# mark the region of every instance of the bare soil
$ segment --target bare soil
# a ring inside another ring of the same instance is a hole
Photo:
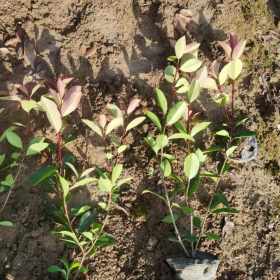
[[[154,86],[158,83],[165,64],[165,57],[171,52],[174,39],[182,31],[174,29],[174,16],[182,9],[192,9],[198,23],[186,32],[188,36],[201,42],[204,55],[210,59],[217,55],[216,40],[221,40],[227,32],[234,31],[242,38],[248,39],[247,51],[245,55],[246,73],[242,78],[241,88],[237,102],[238,111],[250,116],[250,127],[257,131],[260,151],[257,161],[237,166],[224,184],[224,190],[233,205],[241,212],[228,217],[226,221],[234,223],[234,228],[225,232],[222,241],[205,243],[202,249],[217,255],[221,258],[218,280],[267,280],[280,279],[280,201],[279,184],[280,148],[279,144],[280,130],[280,104],[279,87],[280,55],[279,51],[280,31],[277,25],[280,11],[278,1],[269,1],[269,7],[265,0],[188,0],[62,0],[0,0],[0,44],[15,34],[16,24],[20,23],[35,42],[42,61],[37,70],[43,75],[50,77],[60,73],[71,74],[80,80],[84,89],[84,100],[79,114],[88,117],[97,112],[109,101],[121,103],[129,97],[137,95],[147,100],[151,98]],[[121,206],[129,213],[129,217],[119,210],[114,213],[107,230],[114,235],[117,241],[116,245],[101,252],[90,263],[91,279],[102,280],[172,280],[174,276],[164,261],[166,257],[181,254],[178,247],[166,240],[172,229],[160,222],[166,209],[151,198],[141,195],[142,190],[148,187],[157,190],[157,184],[147,173],[153,163],[148,162],[147,152],[137,134],[130,139],[134,144],[125,163],[134,180],[130,188],[123,190]],[[0,279],[15,280],[38,280],[57,279],[47,273],[48,266],[57,262],[58,258],[66,254],[65,247],[50,233],[54,226],[48,215],[48,204],[49,198],[43,189],[36,189],[24,184],[13,193],[4,213],[5,218],[13,220],[16,224],[16,228],[0,229]],[[5,94],[12,82],[20,81],[25,73],[22,65],[13,56],[5,57],[0,54],[0,94]],[[93,143],[86,156],[91,163],[103,161],[103,151]],[[209,221],[208,227],[222,233],[226,219],[221,217],[216,223]],[[70,147],[80,159],[84,158],[82,146],[80,138]],[[94,200],[91,190],[87,190],[77,198]],[[37,168],[35,162],[25,168],[26,175]],[[12,114],[6,116],[4,120],[15,121]]]

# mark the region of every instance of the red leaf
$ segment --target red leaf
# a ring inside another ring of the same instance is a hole
[[[135,111],[137,107],[138,108],[139,107],[141,100],[137,98],[134,98],[134,100],[133,98],[129,104],[127,111],[127,115],[129,115]]]
[[[74,79],[72,77],[68,77],[70,78],[60,76],[57,81],[57,89],[60,97],[62,100],[65,94],[66,89],[67,85]]]
[[[73,86],[66,92],[64,97],[62,106],[61,110],[62,116],[64,116],[68,115],[74,111],[78,107],[82,95],[81,86]]]

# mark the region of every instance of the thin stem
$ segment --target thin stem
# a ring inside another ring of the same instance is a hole
[[[74,277],[74,280],[76,280],[79,274],[80,270],[88,256],[92,251],[96,245],[97,242],[103,233],[106,226],[107,226],[109,219],[109,212],[111,208],[112,200],[112,192],[110,192],[108,196],[107,208],[106,211],[107,213],[103,223],[94,241],[90,247],[89,249],[84,252],[80,263],[79,268],[76,273]]]
[[[219,176],[215,186],[214,192],[209,203],[207,207],[207,211],[205,217],[204,217],[201,229],[198,240],[195,247],[195,251],[197,251],[199,244],[204,233],[206,222],[210,213],[210,208],[213,202],[214,196],[217,191],[218,191],[221,179],[222,179],[222,175],[224,171],[227,162],[227,158],[226,158],[223,163],[223,164],[219,173]]]
[[[164,176],[162,172],[160,172],[161,176],[161,180],[163,183],[165,197],[167,204],[169,212],[175,232],[177,239],[185,254],[189,257],[190,255],[189,251],[186,248],[181,237],[178,227],[177,227],[175,218],[173,212],[170,200],[168,193],[167,186],[166,188],[165,180]],[[161,148],[160,159],[160,164],[162,163],[163,159],[163,148]],[[162,134],[165,134],[165,126],[164,126]]]
[[[19,175],[20,175],[24,165],[23,165],[25,158],[26,157],[23,157],[20,163],[19,167],[15,176],[14,183],[14,187],[11,187],[9,190],[5,200],[0,210],[0,215],[3,212],[8,202],[11,195],[13,189],[16,187],[17,181],[19,177]]]
[[[232,87],[231,100],[231,108],[232,122],[234,122],[234,118],[235,108],[234,104],[235,96],[235,82],[233,79],[232,83]]]
[[[57,150],[56,159],[58,164],[60,168],[61,170],[62,168],[62,163],[63,165],[62,160],[62,136],[61,132],[58,132],[57,135]]]
[[[185,198],[186,206],[189,207],[190,207],[190,202],[189,204],[188,196],[190,185],[190,179],[188,179],[187,188],[186,186],[185,194]],[[192,237],[194,232],[193,221],[193,213],[191,213],[190,216],[190,231]],[[194,249],[193,242],[191,242],[192,256],[193,254]]]

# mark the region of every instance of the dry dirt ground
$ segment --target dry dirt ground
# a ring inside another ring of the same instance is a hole
[[[206,243],[202,249],[218,255],[221,260],[218,279],[246,280],[251,279],[267,280],[280,279],[280,200],[279,185],[280,147],[279,143],[280,131],[280,98],[279,94],[280,66],[280,26],[278,29],[279,1],[251,0],[89,0],[0,0],[0,37],[0,42],[14,36],[16,24],[21,23],[36,43],[37,50],[47,63],[38,64],[38,71],[50,76],[60,73],[68,73],[78,78],[83,85],[86,98],[81,109],[82,116],[87,116],[89,106],[92,112],[97,112],[109,101],[125,100],[127,96],[136,95],[150,99],[154,85],[158,82],[165,63],[165,56],[171,52],[175,34],[173,22],[175,14],[183,8],[190,8],[197,16],[196,30],[188,31],[190,35],[201,42],[204,54],[210,59],[214,55],[216,40],[226,32],[235,31],[240,37],[249,40],[245,56],[246,72],[242,78],[240,94],[237,102],[239,111],[250,116],[251,128],[257,131],[260,150],[258,160],[236,168],[223,188],[232,203],[240,210],[239,214],[227,217],[235,226],[219,243]],[[129,213],[129,218],[122,212],[115,212],[108,229],[116,238],[117,245],[100,252],[90,264],[92,275],[90,279],[103,280],[172,280],[174,276],[164,261],[167,256],[178,254],[178,248],[166,241],[171,229],[160,222],[164,214],[162,207],[149,198],[140,195],[144,187],[156,187],[156,182],[147,175],[149,164],[146,159],[146,151],[140,148],[141,141],[135,141],[132,152],[126,164],[130,174],[135,178],[133,185],[128,189],[123,190],[121,204]],[[43,190],[24,185],[12,194],[4,215],[16,223],[16,227],[11,229],[0,229],[0,279],[15,280],[37,280],[58,279],[47,274],[48,266],[55,263],[65,252],[63,245],[50,232],[53,226],[48,214],[48,198]],[[21,65],[12,58],[3,58],[0,67],[0,92],[4,94],[11,82],[20,81],[24,73]],[[94,146],[87,156],[91,162],[101,160],[102,154]],[[207,225],[221,232],[224,220],[220,218],[217,222]],[[28,168],[37,168],[33,162]]]

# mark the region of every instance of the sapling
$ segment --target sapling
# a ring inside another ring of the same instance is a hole
[[[230,56],[225,66],[221,70],[216,61],[209,70],[198,57],[199,43],[187,44],[184,36],[175,43],[175,55],[168,58],[169,63],[164,72],[165,81],[170,84],[171,92],[171,98],[167,98],[166,94],[157,87],[155,91],[155,99],[161,113],[157,114],[146,110],[146,115],[156,127],[156,135],[150,135],[145,139],[158,160],[160,175],[160,181],[163,188],[164,196],[145,189],[144,193],[150,193],[162,200],[170,213],[161,221],[173,225],[176,237],[169,240],[178,242],[187,256],[194,258],[202,239],[217,240],[219,235],[206,231],[206,222],[209,214],[228,213],[237,213],[236,209],[232,208],[224,195],[219,190],[221,179],[229,169],[228,162],[236,148],[233,144],[235,138],[230,136],[230,132],[224,129],[215,132],[215,137],[224,137],[226,141],[224,147],[211,147],[207,149],[199,146],[198,135],[206,131],[210,127],[211,122],[198,120],[198,114],[194,112],[193,103],[197,102],[202,90],[214,91],[219,94],[223,91],[222,87],[227,80],[234,81],[240,76],[242,65],[240,58],[245,46],[244,42],[232,44]],[[211,180],[215,185],[214,190],[203,218],[199,217],[194,207],[193,199],[199,187],[206,179]],[[222,159],[214,170],[207,170],[208,153],[219,152]],[[179,141],[181,150],[186,154],[183,164],[169,153],[169,148]],[[189,223],[185,230],[179,230],[178,222],[184,217],[188,217]],[[213,143],[211,135],[206,142]],[[190,243],[190,247],[186,246],[186,242]]]
[[[111,104],[107,104],[109,115],[100,114],[97,121],[85,119],[82,120],[95,134],[103,140],[104,146],[106,153],[106,163],[103,167],[95,166],[85,170],[80,174],[74,166],[70,163],[65,163],[65,168],[70,168],[74,176],[73,182],[68,181],[65,177],[57,174],[63,198],[62,209],[61,213],[63,213],[60,225],[60,230],[56,232],[68,243],[74,245],[77,249],[75,260],[75,264],[79,264],[75,267],[75,272],[73,279],[77,278],[80,272],[84,272],[84,264],[90,257],[95,255],[98,249],[112,244],[114,240],[112,236],[105,231],[108,224],[110,215],[114,208],[125,210],[118,205],[118,199],[121,186],[130,182],[132,178],[123,176],[123,164],[121,164],[119,156],[130,146],[125,143],[125,137],[129,131],[141,124],[145,119],[144,115],[131,119],[132,114],[140,104],[140,99],[132,99],[125,113],[121,111],[118,106]],[[98,207],[94,208],[88,205],[83,205],[75,209],[69,210],[69,203],[71,200],[71,194],[78,188],[86,185],[96,185],[98,190],[102,196],[98,203]],[[73,272],[71,269],[66,267],[64,262],[64,269],[57,266],[53,266],[49,268],[49,272],[60,272],[67,280]]]

